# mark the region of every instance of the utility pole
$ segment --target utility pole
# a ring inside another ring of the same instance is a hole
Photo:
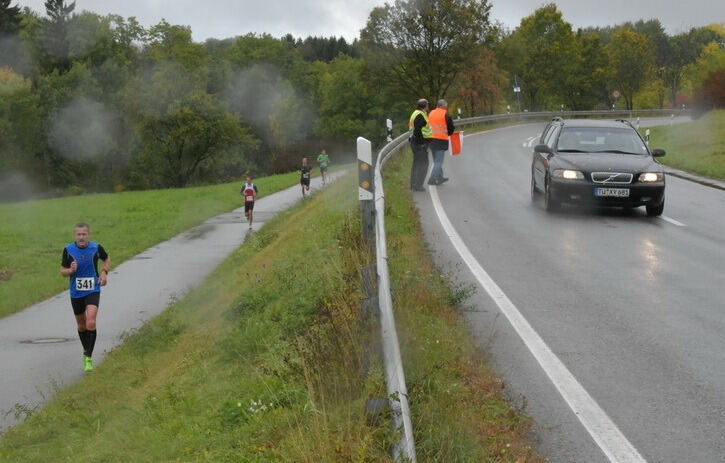
[[[513,90],[517,97],[518,107],[518,111],[520,114],[521,110],[520,97],[521,89],[518,83],[517,79],[517,75],[515,75],[514,78],[514,85]]]

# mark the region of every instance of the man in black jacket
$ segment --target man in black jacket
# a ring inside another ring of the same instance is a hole
[[[411,170],[410,188],[416,191],[425,191],[423,185],[428,168],[428,154],[427,147],[432,133],[428,123],[427,112],[428,102],[425,98],[417,101],[417,108],[411,115],[409,122],[409,128],[413,130],[410,139],[410,144],[413,155],[413,162]]]

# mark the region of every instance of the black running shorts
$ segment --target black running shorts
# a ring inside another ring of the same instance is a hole
[[[245,202],[245,213],[246,213],[253,210],[254,208],[254,201],[250,201],[252,202]]]
[[[73,309],[74,315],[80,315],[84,313],[88,305],[93,305],[99,308],[100,296],[100,292],[93,292],[83,297],[77,298],[71,298],[71,302]]]

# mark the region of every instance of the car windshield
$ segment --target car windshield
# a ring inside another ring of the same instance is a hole
[[[609,128],[601,127],[564,127],[557,142],[557,151],[562,152],[606,152],[628,154],[643,155],[648,153],[645,145],[635,132],[630,129]]]

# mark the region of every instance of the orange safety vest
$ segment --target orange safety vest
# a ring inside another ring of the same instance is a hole
[[[432,132],[432,138],[436,139],[445,140],[447,141],[449,138],[446,120],[447,109],[443,108],[436,108],[429,113],[428,118],[429,124],[431,128]]]

